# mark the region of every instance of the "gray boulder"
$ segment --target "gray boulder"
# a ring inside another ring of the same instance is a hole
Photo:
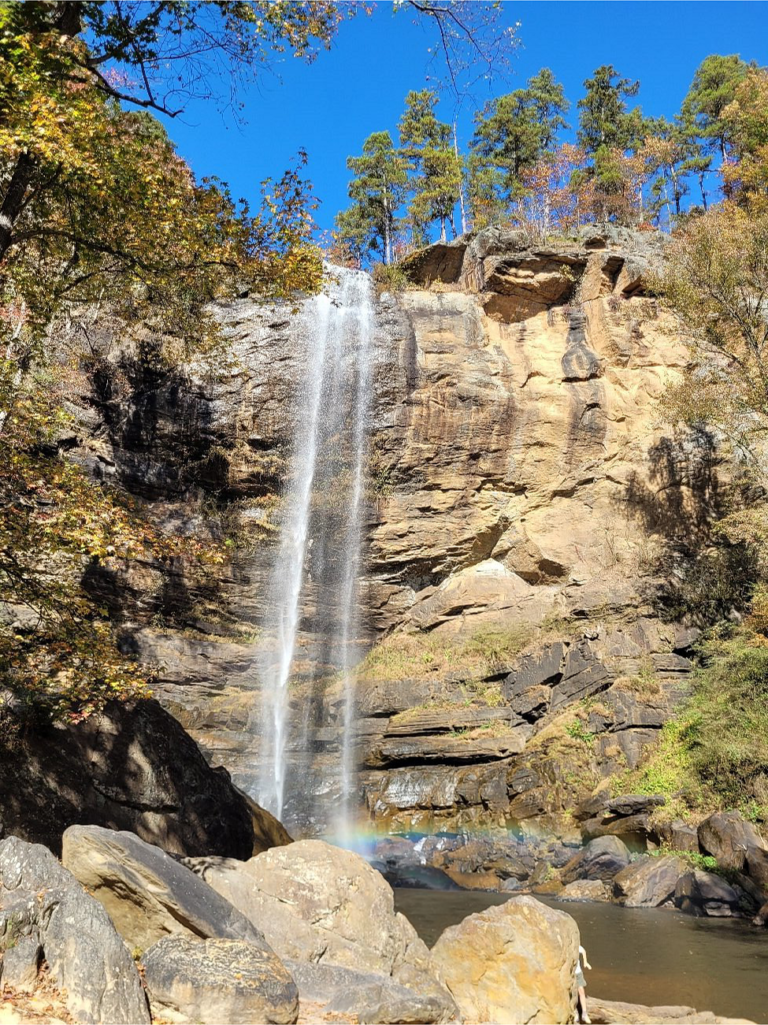
[[[439,984],[429,950],[406,919],[394,910],[393,891],[380,874],[358,855],[318,840],[303,840],[284,847],[272,849],[244,863],[225,859],[199,859],[195,863],[207,883],[263,929],[267,940],[283,961],[323,963],[386,976],[419,995],[420,1001],[429,996],[442,1007],[440,1020],[451,1021],[456,1008],[448,992]]]
[[[42,957],[47,962],[54,985],[65,994],[67,1008],[75,1020],[82,1023],[110,1022],[119,1025],[142,1025],[150,1021],[146,1000],[137,970],[130,953],[101,904],[85,892],[79,883],[46,848],[10,836],[0,843],[0,944],[5,952],[2,968],[2,981],[10,985],[20,984],[26,989],[33,989],[38,966]]]
[[[686,863],[680,858],[674,856],[656,857],[647,856],[631,863],[613,878],[613,894],[616,902],[627,907],[659,907],[674,898],[677,882],[687,871]]]
[[[701,848],[707,853],[715,857],[721,867],[739,872],[744,870],[747,853],[750,848],[764,849],[765,845],[754,826],[748,822],[736,811],[715,813],[701,822],[698,828],[698,838]]]
[[[324,963],[320,964],[288,961],[286,965],[299,988],[302,1016],[308,1020],[316,1020],[319,1016],[339,1015],[345,1018],[353,1014],[358,1021],[374,1025],[425,1025],[445,1020],[445,1002],[429,992],[420,993],[400,985],[390,977]]]
[[[746,863],[745,870],[749,878],[754,882],[761,892],[768,896],[768,851],[761,848],[749,847],[746,853]]]
[[[681,877],[676,884],[674,900],[676,906],[684,911],[698,916],[719,917],[740,917],[740,897],[734,888],[719,875],[699,870],[693,870]]]
[[[610,887],[608,883],[600,879],[585,879],[572,881],[556,894],[560,900],[588,901],[605,902],[610,901]]]
[[[272,1025],[291,1025],[297,1021],[299,1005],[297,987],[290,973],[273,952],[240,940],[194,938],[187,936],[166,936],[151,947],[141,958],[153,1018],[204,1025],[251,1025],[256,1022]]]
[[[262,932],[238,910],[194,873],[160,849],[127,832],[116,832],[96,826],[73,826],[66,830],[63,839],[63,863],[106,909],[118,930],[131,947],[145,950],[168,934],[242,940],[264,950],[269,950]]]
[[[615,836],[606,836],[592,840],[567,862],[562,871],[561,880],[566,885],[576,880],[591,879],[610,880],[630,863],[629,851],[624,843]]]

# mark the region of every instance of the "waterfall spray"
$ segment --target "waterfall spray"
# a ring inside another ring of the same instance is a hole
[[[310,585],[317,604],[312,628],[322,634],[329,657],[341,678],[342,692],[338,776],[341,801],[336,802],[336,830],[343,833],[351,815],[354,786],[353,692],[352,669],[355,660],[352,648],[359,629],[358,588],[372,376],[373,307],[369,277],[361,272],[331,268],[336,281],[326,293],[305,303],[301,336],[309,346],[297,428],[285,492],[281,534],[270,585],[270,613],[265,627],[277,644],[277,660],[262,669],[261,750],[258,801],[281,818],[290,788],[290,751],[302,739],[292,734],[289,687],[306,593]],[[311,724],[305,720],[303,748],[311,747]],[[302,770],[312,772],[306,750]]]

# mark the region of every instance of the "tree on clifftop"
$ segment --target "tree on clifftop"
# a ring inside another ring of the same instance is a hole
[[[567,126],[565,118],[569,106],[561,84],[557,83],[550,69],[544,68],[527,81],[526,87],[492,100],[475,118],[475,131],[471,143],[470,172],[470,189],[476,224],[483,224],[488,218],[487,211],[506,208],[519,190],[522,172],[532,169],[542,157],[554,149],[559,131]]]
[[[375,132],[366,139],[360,157],[349,157],[346,164],[355,176],[349,186],[349,195],[354,202],[355,218],[368,224],[372,246],[381,256],[385,264],[391,264],[396,231],[398,227],[397,211],[402,204],[407,183],[407,172],[404,159],[396,150],[389,132]]]
[[[462,170],[460,159],[453,146],[451,126],[436,119],[435,110],[438,98],[434,91],[409,92],[406,98],[406,108],[398,126],[400,150],[406,169],[410,173],[409,190],[411,198],[407,209],[415,239],[419,244],[427,241],[426,227],[434,221],[439,221],[441,241],[446,239],[446,223],[450,225],[455,238],[454,209],[459,198]]]

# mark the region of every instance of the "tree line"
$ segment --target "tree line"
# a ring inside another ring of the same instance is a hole
[[[577,101],[575,141],[564,141],[572,105],[550,68],[543,68],[521,88],[495,98],[477,111],[467,153],[459,150],[456,123],[442,122],[437,116],[438,93],[429,89],[409,92],[397,128],[397,143],[389,131],[375,131],[364,141],[361,154],[348,158],[350,206],[337,215],[334,235],[336,256],[361,266],[376,258],[388,264],[405,253],[429,242],[500,222],[518,224],[541,236],[594,220],[671,227],[684,211],[705,210],[719,195],[714,173],[722,175],[725,194],[730,190],[729,168],[740,161],[749,119],[744,107],[755,107],[766,71],[736,55],[709,55],[701,64],[675,118],[647,117],[633,102],[641,83],[622,77],[611,64],[600,66],[584,83],[585,94]]]

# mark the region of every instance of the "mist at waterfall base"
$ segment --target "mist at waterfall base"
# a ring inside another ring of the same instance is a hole
[[[271,577],[264,635],[256,663],[260,693],[256,728],[260,734],[256,800],[299,834],[329,831],[342,839],[350,834],[357,803],[352,727],[353,705],[352,668],[365,653],[358,607],[369,426],[372,405],[374,308],[371,283],[367,273],[327,266],[328,282],[323,293],[304,302],[296,327],[296,344],[305,346],[303,379],[297,395],[296,431],[281,506],[280,535]],[[303,658],[309,644],[312,656]]]

